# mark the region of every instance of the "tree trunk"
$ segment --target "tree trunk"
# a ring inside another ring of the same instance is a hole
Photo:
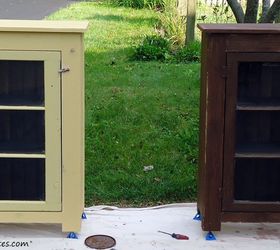
[[[177,0],[177,6],[178,12],[180,16],[185,17],[187,16],[187,8],[188,0]]]
[[[227,0],[228,3],[232,10],[237,22],[239,23],[243,23],[244,21],[244,12],[240,3],[236,0]]]
[[[258,8],[259,4],[259,0],[247,0],[246,9],[246,11],[244,21],[246,23],[256,23],[257,21]]]
[[[273,23],[273,22],[277,17],[279,15],[280,7],[280,0],[275,0],[271,7],[268,11],[266,15],[261,17],[260,22],[263,23]]]
[[[185,43],[186,45],[194,41],[195,37],[195,27],[196,9],[196,0],[188,0],[187,9],[187,14],[186,31],[186,36]]]
[[[262,17],[266,16],[270,7],[270,0],[262,0]]]

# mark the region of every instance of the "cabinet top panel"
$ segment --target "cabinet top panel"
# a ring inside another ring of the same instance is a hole
[[[198,28],[204,32],[209,33],[240,33],[253,34],[257,33],[268,34],[280,34],[280,24],[198,24]]]
[[[81,33],[85,32],[88,26],[88,22],[86,21],[60,21],[30,20],[0,20],[0,32],[38,32],[61,33]]]

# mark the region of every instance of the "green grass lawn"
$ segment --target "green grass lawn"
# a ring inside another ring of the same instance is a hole
[[[134,62],[129,60],[132,51],[132,47],[140,43],[144,35],[152,33],[158,17],[156,12],[148,10],[140,10],[118,7],[113,7],[104,3],[82,2],[74,4],[52,15],[49,19],[78,20],[90,20],[89,31],[85,34],[86,106],[86,204],[112,204],[140,206],[165,202],[169,202],[194,200],[196,196],[196,180],[198,149],[199,71],[199,64],[167,64],[156,62]],[[153,170],[146,172],[142,168],[152,164]]]

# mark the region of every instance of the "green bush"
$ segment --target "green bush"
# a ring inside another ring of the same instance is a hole
[[[135,48],[132,58],[133,60],[146,61],[166,61],[170,62],[179,63],[200,62],[200,42],[196,41],[190,44],[185,47],[179,47],[175,50],[171,45],[170,41],[165,38],[158,35],[149,35],[144,38],[143,42],[139,46]]]
[[[136,8],[153,8],[162,9],[164,6],[164,0],[110,0],[110,2],[119,6],[129,7]]]
[[[132,57],[132,59],[136,60],[145,61],[157,60],[158,61],[163,61],[169,57],[170,44],[168,40],[158,35],[150,35],[145,37],[141,45],[137,47],[136,48]]]
[[[180,48],[175,52],[174,53],[174,60],[177,62],[181,62],[185,63],[192,62],[199,62],[200,60],[201,49],[201,45],[200,42],[196,41],[194,42],[193,42],[184,47]]]

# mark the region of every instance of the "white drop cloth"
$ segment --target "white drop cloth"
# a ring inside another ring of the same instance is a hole
[[[51,249],[62,250],[79,250],[90,249],[83,245],[85,238],[91,235],[98,234],[106,234],[115,237],[117,244],[113,249],[120,250],[151,250],[155,249],[162,250],[211,249],[215,250],[224,249],[228,250],[232,249],[257,250],[280,250],[280,223],[274,224],[270,224],[260,223],[256,224],[250,223],[224,223],[221,232],[215,232],[216,241],[205,241],[205,232],[201,232],[200,222],[196,221],[192,219],[196,211],[196,204],[182,203],[149,208],[122,208],[103,206],[95,206],[85,209],[88,218],[82,222],[82,228],[78,240],[66,238],[66,234],[61,233],[61,226],[57,225],[29,224],[0,224],[0,243],[4,241],[24,241],[29,242],[29,247],[10,248],[4,247],[2,249],[26,249],[47,250]],[[186,241],[177,240],[167,235],[156,232],[159,230],[184,234],[188,235],[190,239]]]

